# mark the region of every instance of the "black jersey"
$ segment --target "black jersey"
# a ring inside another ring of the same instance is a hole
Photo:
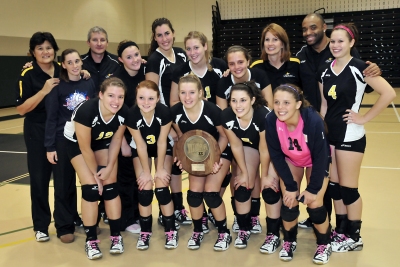
[[[259,107],[254,110],[253,117],[249,124],[246,128],[242,128],[239,123],[238,119],[230,106],[222,111],[221,118],[223,127],[226,129],[232,130],[238,138],[242,140],[243,146],[248,146],[257,150],[259,149],[260,133],[265,130],[265,116],[271,111],[266,107]]]
[[[223,77],[219,80],[218,85],[217,96],[223,99],[229,99],[231,88],[235,83],[234,78],[232,74],[228,75],[230,76],[224,77]],[[270,85],[270,81],[268,77],[265,73],[264,71],[258,69],[252,68],[254,69],[248,69],[249,75],[249,80],[247,81],[254,80],[257,86],[260,90],[262,90],[269,85]]]
[[[74,142],[77,142],[77,139],[75,130],[74,121],[91,128],[91,142],[92,146],[96,141],[101,141],[112,137],[119,127],[120,126],[125,124],[125,120],[128,114],[128,108],[125,104],[109,121],[105,122],[101,114],[99,105],[100,99],[96,97],[80,104],[74,111],[72,115],[71,120],[66,123],[64,130],[64,136],[68,139]]]
[[[277,87],[282,84],[289,83],[294,84],[300,86],[299,68],[300,64],[300,60],[297,58],[291,57],[289,61],[284,62],[284,64],[278,69],[271,65],[268,60],[258,60],[254,62],[251,66],[251,68],[255,68],[260,69],[266,72],[268,77],[271,82],[272,90],[273,90]]]
[[[301,49],[295,56],[300,59],[300,67],[301,87],[304,93],[305,97],[317,111],[320,111],[321,102],[321,98],[318,84],[318,80],[320,76],[318,73],[320,67],[327,63],[331,63],[334,59],[332,54],[328,45],[319,53],[314,50],[311,45],[304,45]],[[353,47],[351,50],[351,55],[356,58],[360,58],[358,51]]]
[[[46,97],[46,107],[47,115],[45,131],[45,146],[48,152],[56,151],[56,138],[59,139],[64,137],[64,127],[66,122],[70,120],[74,109],[82,102],[95,97],[96,88],[92,79],[84,80],[86,79],[81,79],[78,81],[70,81],[68,82],[61,80],[58,86],[54,87],[50,93]]]
[[[167,125],[172,120],[171,116],[170,109],[161,103],[157,103],[153,117],[150,123],[148,124],[142,115],[138,106],[134,106],[130,108],[126,125],[131,128],[135,130],[139,130],[143,139],[147,144],[148,150],[157,150],[157,142],[161,131],[161,127]],[[132,148],[136,149],[136,144],[132,138],[130,145]]]
[[[48,79],[53,78],[43,71],[35,61],[33,61],[32,66],[22,71],[15,88],[16,98],[16,105],[18,106],[22,104],[29,98],[33,96],[41,90]],[[36,122],[44,123],[46,120],[46,116],[45,99],[43,99],[34,109],[24,115],[29,120]],[[54,68],[54,78],[59,78],[60,68],[59,63],[53,62]]]
[[[135,76],[130,76],[129,74],[123,66],[114,72],[113,74],[109,75],[109,77],[116,77],[122,80],[124,83],[127,89],[126,94],[124,99],[124,103],[130,108],[135,104],[136,90],[136,88],[140,82],[145,80],[145,75],[144,71],[145,67],[143,63],[138,72]]]
[[[158,84],[160,91],[160,102],[170,107],[170,95],[172,79],[172,74],[176,68],[178,66],[186,62],[187,58],[184,50],[180,48],[172,47],[175,57],[175,62],[172,62],[161,53],[158,49],[151,54],[146,64],[145,69],[145,73],[149,73],[151,72],[155,73],[159,75],[159,80]]]
[[[350,109],[358,113],[360,108],[366,86],[362,72],[368,65],[360,59],[352,58],[340,73],[336,74],[331,67],[333,63],[327,64],[320,69],[320,81],[323,85],[323,93],[327,103],[327,111],[325,117],[325,121],[328,128],[328,137],[330,141],[349,142],[357,140],[363,137],[365,133],[364,126],[353,123],[347,124],[343,120],[343,116],[346,112],[346,109]]]
[[[220,116],[221,112],[220,108],[213,103],[206,101],[202,101],[202,108],[200,112],[199,116],[196,121],[191,122],[186,113],[185,108],[181,102],[174,105],[171,109],[172,119],[174,123],[178,125],[182,133],[187,132],[191,130],[202,130],[210,134],[218,141],[219,137],[219,134],[216,127],[221,125],[221,120]]]
[[[93,59],[91,55],[91,50],[89,49],[88,53],[81,56],[83,64],[82,68],[90,73],[95,85],[97,92],[101,91],[100,90],[100,86],[104,80],[121,67],[117,56],[112,54],[105,51],[103,58],[101,63],[96,63]]]
[[[222,59],[216,58],[212,58],[210,64],[214,70],[209,71],[208,68],[202,76],[198,76],[201,82],[204,92],[203,91],[204,96],[207,100],[211,102],[216,103],[216,94],[218,86],[218,82],[222,76],[224,71],[227,69],[227,65]],[[189,74],[193,72],[191,66],[191,62],[189,61],[177,67],[173,73],[172,77],[172,81],[178,84],[180,78]]]

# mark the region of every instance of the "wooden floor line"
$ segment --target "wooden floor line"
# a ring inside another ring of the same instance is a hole
[[[0,153],[5,153],[20,154],[27,154],[27,152],[23,152],[11,151],[0,151]]]

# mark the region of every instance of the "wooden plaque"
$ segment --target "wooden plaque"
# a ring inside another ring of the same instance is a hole
[[[200,130],[192,130],[183,134],[179,139],[174,145],[173,150],[174,157],[181,161],[183,169],[189,173],[196,176],[205,176],[211,173],[215,162],[219,162],[221,153],[218,143],[212,135],[204,131]]]

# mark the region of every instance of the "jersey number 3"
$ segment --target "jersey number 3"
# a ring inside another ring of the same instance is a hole
[[[296,147],[297,151],[302,151],[302,149],[300,145],[299,144],[297,139],[292,140],[292,138],[290,137],[288,138],[289,142],[289,150],[294,150],[294,146]]]
[[[329,97],[330,95],[333,99],[337,99],[336,92],[336,85],[334,85],[329,89],[328,94]]]
[[[146,140],[147,144],[153,144],[157,141],[156,140],[154,135],[148,135],[146,138],[147,142]]]

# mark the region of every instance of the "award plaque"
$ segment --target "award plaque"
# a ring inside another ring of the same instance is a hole
[[[206,132],[201,130],[191,130],[182,135],[179,139],[174,145],[173,151],[174,157],[181,161],[182,166],[184,170],[193,175],[198,176],[205,176],[211,173],[215,162],[219,162],[221,153],[217,142],[213,136]]]

